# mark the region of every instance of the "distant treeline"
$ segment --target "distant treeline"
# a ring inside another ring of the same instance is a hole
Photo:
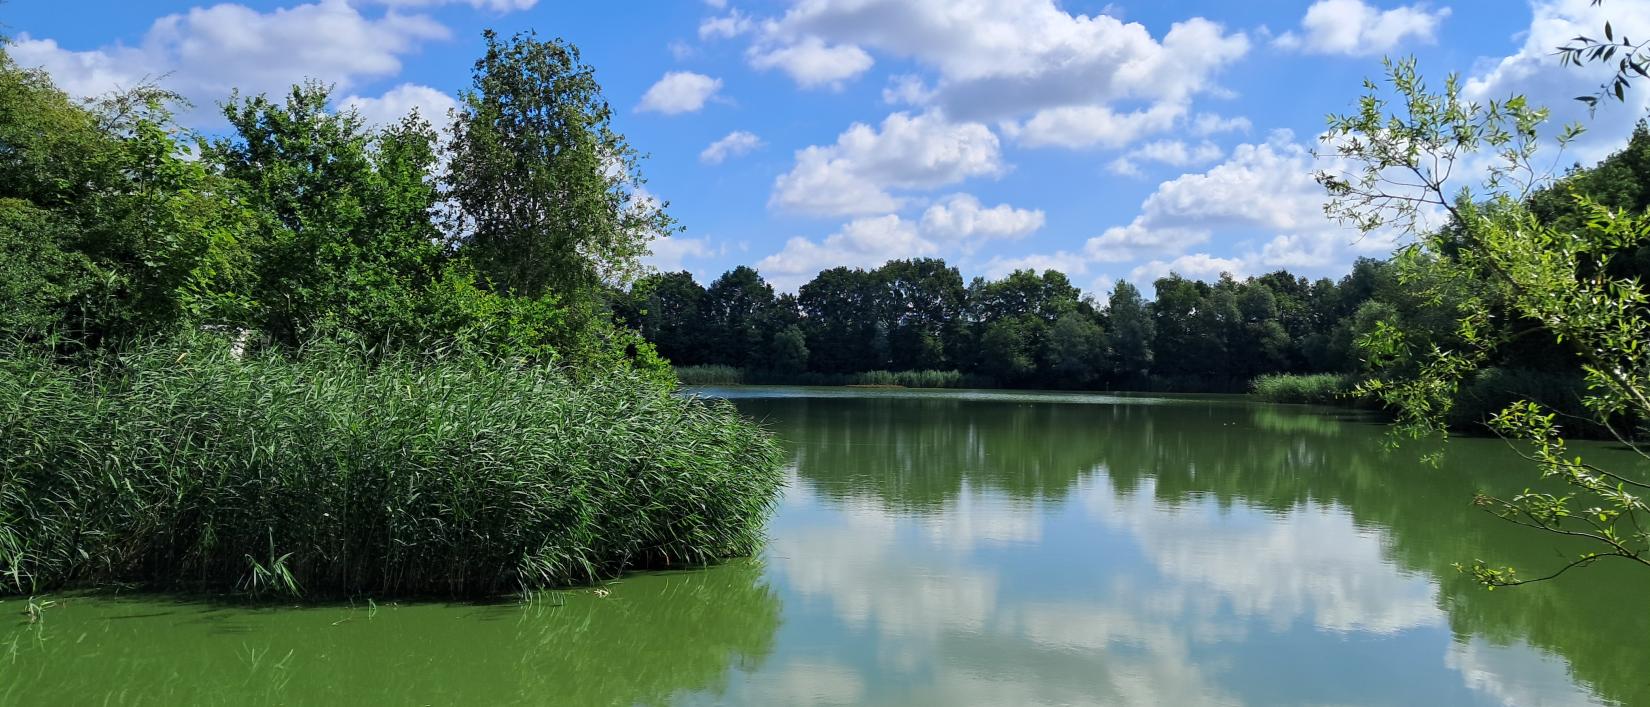
[[[1104,300],[1083,293],[1058,271],[1017,271],[1002,278],[965,280],[957,269],[938,259],[895,260],[873,270],[839,267],[823,271],[793,294],[778,294],[752,267],[737,267],[704,287],[687,272],[653,274],[614,298],[617,317],[637,329],[676,367],[723,366],[739,369],[745,381],[851,380],[853,375],[879,371],[954,371],[971,381],[1015,387],[1244,391],[1255,378],[1272,374],[1346,374],[1316,379],[1323,385],[1397,373],[1388,357],[1368,354],[1357,343],[1381,321],[1417,334],[1419,338],[1447,348],[1456,337],[1457,316],[1447,288],[1434,283],[1400,281],[1396,258],[1420,256],[1402,250],[1391,259],[1359,259],[1344,277],[1311,280],[1284,270],[1239,280],[1226,274],[1210,283],[1173,274],[1153,281],[1150,302],[1134,284],[1120,281]],[[1529,199],[1532,213],[1555,224],[1582,217],[1575,198],[1582,194],[1610,207],[1643,211],[1650,203],[1650,134],[1642,123],[1626,147],[1593,168],[1576,168]],[[1546,336],[1522,336],[1499,352],[1494,371],[1463,395],[1489,397],[1547,392],[1560,410],[1574,407],[1579,396],[1575,358]],[[1493,323],[1512,332],[1540,330],[1540,324],[1509,315]],[[1618,265],[1650,275],[1650,254],[1640,253]],[[1482,392],[1493,381],[1514,381],[1531,390]],[[1291,397],[1322,398],[1320,391],[1293,391]]]
[[[1280,372],[1354,372],[1361,367],[1355,339],[1402,301],[1402,290],[1387,262],[1363,258],[1344,278],[1312,281],[1285,271],[1239,280],[1226,275],[1212,283],[1171,275],[1153,282],[1155,297],[1148,303],[1134,284],[1119,282],[1104,302],[1085,295],[1061,272],[1019,270],[1001,279],[965,281],[958,270],[937,259],[894,260],[874,270],[835,268],[824,271],[794,294],[778,294],[755,270],[741,265],[703,288],[686,272],[656,274],[637,282],[620,313],[677,366],[726,366],[754,372],[766,380],[877,371],[953,371],[1006,386],[1074,388],[1167,387],[1210,390],[1243,390],[1256,375]]]

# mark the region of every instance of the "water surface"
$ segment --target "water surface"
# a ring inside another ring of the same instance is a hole
[[[1498,440],[1456,439],[1437,468],[1419,463],[1420,447],[1386,451],[1383,427],[1353,413],[1219,398],[731,387],[701,391],[730,398],[785,439],[793,455],[790,483],[763,556],[707,569],[628,576],[604,589],[545,593],[529,604],[409,603],[256,608],[162,597],[61,597],[38,624],[23,623],[17,598],[0,603],[0,704],[722,704],[1519,705],[1650,704],[1650,572],[1604,564],[1545,585],[1486,593],[1450,567],[1477,558],[1539,570],[1558,560],[1556,543],[1471,510],[1474,491],[1515,491],[1526,486],[1529,468]],[[1601,458],[1626,455],[1590,447]]]

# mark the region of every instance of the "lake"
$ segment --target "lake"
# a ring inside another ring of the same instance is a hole
[[[1546,584],[1488,593],[1451,567],[1480,558],[1537,574],[1561,562],[1555,540],[1504,523],[1470,506],[1475,491],[1515,492],[1529,484],[1533,469],[1498,439],[1452,439],[1437,466],[1419,460],[1431,447],[1416,443],[1390,450],[1385,426],[1351,411],[1255,403],[1242,398],[787,388],[725,388],[699,392],[729,398],[784,439],[793,455],[790,481],[762,556],[705,569],[631,575],[601,588],[542,593],[526,603],[358,602],[291,607],[262,607],[152,596],[63,595],[32,625],[18,597],[0,604],[0,705],[527,704],[712,704],[1525,705],[1650,704],[1650,571],[1606,562]],[[1592,444],[1585,453],[1650,475],[1623,452]]]

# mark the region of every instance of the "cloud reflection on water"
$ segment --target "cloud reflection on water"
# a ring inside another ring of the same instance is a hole
[[[1564,662],[1523,644],[1492,646],[1481,640],[1452,641],[1435,580],[1423,573],[1402,571],[1389,560],[1388,540],[1381,530],[1362,526],[1339,504],[1307,501],[1281,512],[1197,497],[1165,504],[1151,477],[1120,491],[1102,468],[1080,476],[1061,501],[1029,501],[969,485],[938,507],[903,513],[871,494],[818,496],[804,480],[794,478],[786,508],[806,516],[793,519],[783,509],[769,554],[778,583],[809,606],[825,610],[863,646],[868,660],[829,668],[854,673],[854,702],[920,704],[1268,704],[1233,656],[1264,649],[1285,633],[1330,651],[1347,641],[1393,641],[1421,633],[1439,652],[1429,675],[1405,677],[1423,682],[1449,679],[1486,704],[1600,704],[1566,678]],[[1066,574],[1085,577],[1090,585],[1072,584]],[[799,702],[819,701],[798,693]]]

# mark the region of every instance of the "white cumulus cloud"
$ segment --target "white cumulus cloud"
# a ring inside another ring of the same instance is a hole
[[[760,147],[764,144],[760,137],[747,131],[733,131],[709,145],[699,155],[700,161],[706,164],[719,164],[731,157],[746,154]]]
[[[393,7],[419,7],[452,4],[467,4],[474,8],[488,10],[499,13],[530,9],[536,5],[539,0],[371,0],[377,3]]]
[[[808,37],[793,43],[779,46],[753,47],[747,55],[748,63],[754,68],[761,70],[780,69],[790,76],[796,83],[805,88],[827,87],[839,90],[846,81],[866,72],[873,64],[873,58],[859,47],[849,44],[828,44],[816,37]]]
[[[340,106],[355,109],[368,125],[384,125],[393,124],[414,111],[422,118],[438,128],[445,127],[449,111],[456,107],[456,100],[450,95],[428,86],[406,83],[395,87],[378,97],[348,96],[339,102]]]
[[[367,17],[345,0],[324,0],[262,12],[242,5],[225,3],[167,15],[155,20],[135,45],[115,44],[88,50],[69,50],[52,39],[19,34],[6,50],[21,66],[45,68],[60,88],[75,96],[93,96],[163,78],[165,86],[186,96],[198,107],[196,117],[210,116],[211,107],[238,88],[244,94],[279,93],[308,78],[335,86],[341,94],[367,81],[400,74],[403,56],[417,50],[426,41],[448,38],[448,29],[427,16],[390,11],[379,17]]]
[[[1319,165],[1308,147],[1297,142],[1288,131],[1274,131],[1265,142],[1238,144],[1224,160],[1202,171],[1187,173],[1161,182],[1141,204],[1139,212],[1128,223],[1108,228],[1085,242],[1079,251],[1025,256],[1018,261],[1060,263],[1064,272],[1082,274],[1095,264],[1134,264],[1129,278],[1142,285],[1172,271],[1191,277],[1213,277],[1227,271],[1240,276],[1284,268],[1327,274],[1345,268],[1356,256],[1388,253],[1396,243],[1392,234],[1362,235],[1329,219],[1322,210],[1327,195],[1311,176]],[[1155,142],[1140,149],[1138,156],[1166,162],[1214,157],[1218,148]],[[996,265],[999,271],[1015,264],[1005,259]],[[1219,255],[1215,246],[1224,246],[1229,252]]]
[[[1287,131],[1277,131],[1266,143],[1238,145],[1228,159],[1204,172],[1190,173],[1162,182],[1142,204],[1140,212],[1129,224],[1110,228],[1085,244],[1085,253],[1097,261],[1122,262],[1145,256],[1183,252],[1186,247],[1207,242],[1216,231],[1254,230],[1291,232],[1311,229],[1341,233],[1323,214],[1324,193],[1311,176],[1316,165],[1309,149],[1296,143]],[[1171,156],[1176,150],[1165,147],[1156,151]],[[1349,242],[1352,234],[1341,234]]]
[[[1273,39],[1276,46],[1319,54],[1336,54],[1354,56],[1378,55],[1392,51],[1407,39],[1430,43],[1435,41],[1437,29],[1451,13],[1447,6],[1433,11],[1424,3],[1384,10],[1372,6],[1361,0],[1319,0],[1309,7],[1302,21],[1300,33],[1287,32]]]
[[[1252,127],[1252,123],[1248,118],[1240,116],[1232,117],[1227,117],[1212,113],[1200,113],[1191,121],[1191,128],[1193,133],[1198,136],[1206,136],[1228,132],[1237,132],[1248,133]]]
[[[1217,145],[1206,140],[1192,146],[1182,140],[1159,140],[1136,147],[1125,155],[1114,160],[1108,165],[1108,169],[1114,173],[1128,176],[1141,176],[1139,164],[1143,162],[1152,162],[1182,168],[1197,166],[1209,163],[1219,159],[1223,156],[1223,150]]]
[[[1616,38],[1631,37],[1636,41],[1650,34],[1650,0],[1610,0],[1596,7],[1591,0],[1540,0],[1532,4],[1533,17],[1518,51],[1467,77],[1462,87],[1465,98],[1483,103],[1517,94],[1525,95],[1532,105],[1550,108],[1549,134],[1567,123],[1578,122],[1588,128],[1559,164],[1596,162],[1624,145],[1636,122],[1650,112],[1650,85],[1637,85],[1627,94],[1625,106],[1612,99],[1592,114],[1574,96],[1590,94],[1615,71],[1615,62],[1594,63],[1581,68],[1562,66],[1552,52],[1578,35],[1600,36],[1605,22],[1611,21]]]
[[[1243,33],[1228,33],[1217,24],[1198,17],[1175,24],[1158,40],[1140,23],[1125,23],[1112,16],[1072,14],[1053,0],[997,0],[993,2],[956,2],[952,0],[810,0],[794,5],[780,17],[763,24],[764,43],[782,46],[813,43],[875,50],[909,60],[938,73],[933,101],[961,120],[1000,119],[1060,106],[1103,105],[1120,99],[1179,102],[1212,87],[1214,74],[1248,51],[1249,41]]]
[[[838,231],[817,242],[803,237],[790,238],[780,252],[768,256],[759,261],[755,267],[778,289],[792,291],[823,269],[839,266],[873,268],[893,259],[935,255],[939,251],[936,245],[919,234],[916,225],[892,214],[883,216],[856,219],[847,223]]]
[[[1209,281],[1217,278],[1222,274],[1229,274],[1239,278],[1249,275],[1246,262],[1242,259],[1217,257],[1206,253],[1195,253],[1177,257],[1170,260],[1152,260],[1135,267],[1130,273],[1129,279],[1133,282],[1148,286],[1157,279],[1172,274],[1178,274],[1186,278]]]
[[[662,272],[675,272],[684,270],[686,261],[710,257],[721,254],[723,250],[713,246],[708,237],[692,238],[677,235],[655,239],[649,245],[649,255],[643,258],[643,263]]]
[[[637,110],[657,112],[669,115],[697,111],[721,89],[722,80],[705,75],[686,71],[670,71],[645,91]]]
[[[698,34],[701,40],[735,37],[749,32],[754,26],[753,20],[736,9],[724,16],[713,17],[702,20],[698,29]]]
[[[929,189],[959,182],[970,177],[996,175],[1004,171],[998,138],[983,124],[950,122],[938,113],[925,113],[914,116],[902,112],[889,115],[879,128],[858,122],[842,133],[833,145],[810,146],[796,152],[793,170],[776,178],[769,206],[786,210],[819,215],[865,215],[897,211],[905,200],[891,193],[890,189]]]
[[[1013,125],[1011,134],[1027,146],[1053,146],[1069,148],[1103,147],[1118,148],[1135,142],[1145,136],[1169,131],[1185,113],[1185,106],[1173,103],[1160,103],[1148,109],[1120,114],[1105,106],[1073,106],[1042,110],[1023,124]]]
[[[914,64],[921,71],[892,77],[883,95],[886,102],[941,110],[954,120],[1004,124],[1006,135],[1034,146],[1115,148],[1170,128],[1183,118],[1196,95],[1223,92],[1215,82],[1218,74],[1249,51],[1249,37],[1197,16],[1174,24],[1158,37],[1140,23],[1125,22],[1110,14],[1073,14],[1054,0],[996,0],[992,2],[957,2],[953,0],[804,0],[777,17],[759,21],[748,57],[757,68],[783,67],[802,87],[837,86],[871,68],[875,52]]]
[[[967,194],[955,194],[928,207],[920,218],[923,232],[937,238],[969,243],[992,239],[1018,239],[1036,231],[1044,225],[1046,215],[1040,210],[1016,208],[1006,203],[987,208],[974,196]]]
[[[1043,211],[1017,208],[1007,203],[986,207],[973,195],[959,193],[951,195],[929,206],[916,221],[908,220],[896,214],[856,218],[834,233],[818,241],[800,237],[791,238],[780,251],[761,260],[756,267],[781,290],[793,290],[825,268],[841,266],[873,268],[893,259],[971,254],[987,241],[1021,239],[1040,229],[1046,220]]]

